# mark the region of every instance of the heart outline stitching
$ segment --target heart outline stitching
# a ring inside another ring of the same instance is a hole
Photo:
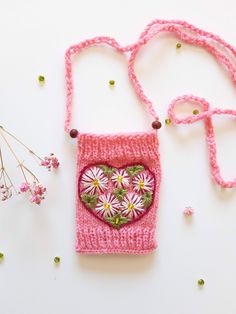
[[[87,165],[81,170],[78,182],[78,192],[80,200],[87,210],[98,219],[111,227],[118,229],[132,223],[137,221],[147,214],[151,207],[152,206],[156,191],[156,179],[154,173],[143,163],[128,164],[118,167],[113,166],[108,163],[101,162]],[[117,180],[119,179],[117,174],[123,173],[123,184],[115,182],[115,173]],[[120,189],[126,190],[125,195],[121,194],[117,196],[114,191],[120,188]],[[142,179],[145,179],[146,186],[142,185],[138,185]],[[129,177],[128,184],[127,181],[127,173]]]

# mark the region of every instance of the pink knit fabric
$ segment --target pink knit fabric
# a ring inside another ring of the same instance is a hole
[[[141,254],[150,252],[157,247],[155,232],[161,174],[158,139],[155,130],[150,132],[117,134],[113,135],[106,134],[98,135],[87,133],[78,133],[77,180],[76,239],[76,251],[83,253],[94,253],[98,254],[109,253],[118,253]],[[148,167],[155,177],[155,189],[151,205],[146,214],[136,221],[116,229],[100,220],[87,208],[79,196],[80,178],[84,168],[92,164],[107,164],[118,168],[128,164],[140,164]],[[66,83],[67,89],[65,131],[69,133],[71,129],[71,114],[73,92],[72,71],[72,56],[86,47],[103,44],[113,47],[121,53],[129,53],[128,66],[128,72],[130,79],[139,98],[144,103],[149,114],[153,117],[155,122],[159,119],[152,102],[145,94],[134,70],[135,59],[141,47],[155,36],[162,32],[173,33],[184,42],[190,43],[204,48],[214,56],[225,68],[236,83],[236,68],[235,63],[236,51],[232,46],[216,35],[202,30],[184,21],[176,21],[154,20],[148,25],[134,44],[122,47],[115,39],[104,36],[92,38],[70,47],[66,52],[65,58],[66,72]],[[216,156],[216,147],[214,131],[211,117],[215,114],[219,115],[226,114],[236,117],[236,111],[231,109],[212,109],[205,99],[191,95],[184,95],[172,100],[168,112],[171,121],[177,124],[189,124],[200,120],[204,121],[206,132],[206,138],[208,146],[211,171],[215,182],[224,187],[230,188],[236,186],[236,179],[225,182],[221,176]],[[175,106],[184,102],[197,103],[202,109],[198,115],[192,115],[180,120],[176,117],[174,111]]]
[[[79,193],[77,193],[77,238],[76,249],[78,252],[93,253],[125,253],[140,254],[149,252],[156,248],[155,232],[156,220],[156,215],[159,193],[159,188],[161,175],[159,154],[158,153],[158,144],[156,132],[152,131],[150,132],[109,135],[79,134],[78,139],[77,181],[78,182],[79,175],[82,169],[89,164],[100,162],[100,163],[107,162],[115,167],[119,167],[125,164],[142,162],[153,172],[156,178],[156,185],[154,197],[152,205],[147,214],[137,221],[118,230],[107,225],[100,221],[89,212],[79,198]]]

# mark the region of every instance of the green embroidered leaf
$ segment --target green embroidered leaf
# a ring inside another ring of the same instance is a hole
[[[97,203],[98,195],[94,194],[96,195],[83,194],[82,196],[81,194],[81,199],[87,206],[87,207],[91,208],[91,209],[95,207]]]
[[[109,178],[110,178],[117,169],[112,167],[106,166],[108,165],[101,165],[103,164],[99,165],[99,169],[100,167]]]
[[[108,219],[107,217],[106,219],[111,225],[112,223],[112,226],[118,229],[120,228],[120,224],[118,223],[117,225],[112,218]]]
[[[125,217],[121,217],[120,219],[120,223],[123,224],[128,222],[130,220]]]
[[[114,217],[106,217],[105,220],[111,223],[113,223]]]
[[[153,193],[149,191],[149,192],[144,193],[142,196],[143,203],[145,208],[149,207],[152,202],[152,196],[153,198],[152,194]]]
[[[112,223],[113,227],[117,228],[118,230],[121,226],[121,225],[126,223],[130,220],[128,218],[124,217],[122,217],[120,213],[112,217],[107,217],[105,218],[107,222],[108,221],[111,225]]]
[[[112,193],[114,194],[119,201],[123,200],[124,196],[127,194],[127,190],[125,189],[119,188],[115,188],[117,189],[114,189]]]
[[[126,168],[126,170],[130,177],[132,178],[140,172],[144,170],[144,166],[140,165],[134,165],[136,166],[131,166]]]

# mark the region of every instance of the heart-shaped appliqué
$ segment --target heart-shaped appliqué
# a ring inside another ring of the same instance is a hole
[[[98,164],[85,167],[80,176],[78,184],[79,196],[86,208],[101,220],[118,229],[140,218],[147,213],[153,201],[155,189],[155,179],[154,175],[147,167],[142,164],[135,164],[122,167],[115,167],[104,164]]]

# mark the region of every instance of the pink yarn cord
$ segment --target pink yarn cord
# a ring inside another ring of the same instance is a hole
[[[170,105],[168,110],[168,114],[171,120],[177,124],[190,124],[203,119],[204,123],[206,132],[206,139],[209,152],[210,165],[213,179],[221,186],[225,188],[231,188],[236,186],[236,178],[231,181],[224,181],[220,173],[220,169],[217,161],[216,152],[217,154],[216,148],[215,135],[211,117],[214,115],[231,115],[236,118],[236,110],[228,109],[221,109],[217,108],[211,109],[209,103],[203,98],[191,95],[185,95],[178,97],[172,101]],[[187,101],[189,102],[198,104],[202,108],[202,112],[196,115],[191,115],[186,117],[182,119],[177,118],[174,112],[175,107],[177,104],[186,103]]]
[[[113,38],[102,36],[86,40],[76,45],[70,47],[66,52],[65,58],[66,74],[66,86],[67,90],[66,103],[66,110],[65,131],[70,132],[72,99],[73,95],[72,68],[71,62],[72,56],[78,53],[84,48],[101,44],[107,45],[112,47],[121,53],[130,53],[128,61],[128,74],[135,90],[139,98],[146,106],[148,112],[155,120],[159,119],[152,102],[145,94],[141,85],[134,71],[134,63],[139,50],[154,37],[163,32],[172,33],[176,35],[181,41],[198,46],[202,47],[214,56],[225,68],[231,76],[234,82],[236,82],[236,66],[235,64],[236,52],[235,48],[216,35],[198,28],[184,21],[174,20],[160,20],[156,19],[149,23],[141,34],[136,43],[123,47]],[[236,186],[236,178],[231,181],[224,181],[221,176],[219,167],[217,163],[216,152],[216,146],[214,130],[211,117],[214,115],[231,115],[236,118],[236,110],[226,109],[210,109],[209,103],[205,99],[191,95],[183,95],[172,101],[168,110],[168,114],[172,121],[178,124],[190,124],[200,120],[204,121],[206,132],[206,139],[208,146],[211,170],[213,178],[220,186],[230,188]],[[187,101],[198,103],[202,108],[202,112],[197,115],[192,115],[183,119],[179,119],[175,116],[174,111],[175,105]]]
[[[231,188],[236,186],[236,178],[231,181],[224,181],[220,173],[220,169],[217,162],[215,135],[211,117],[214,115],[231,115],[236,118],[236,110],[228,109],[210,109],[210,105],[205,99],[191,95],[182,95],[171,102],[168,112],[170,119],[177,124],[189,124],[203,119],[206,132],[206,137],[209,153],[210,165],[213,178],[219,185],[225,188]],[[211,33],[202,30],[184,21],[172,21],[154,20],[149,24],[139,38],[145,38],[146,43],[148,41],[161,32],[169,32],[173,33],[184,42],[196,45],[204,48],[212,54],[229,72],[234,82],[236,81],[236,69],[234,64],[236,55],[236,50],[229,44],[219,37]],[[174,113],[174,108],[177,103],[190,102],[196,103],[202,107],[202,113],[196,115],[192,115],[183,119],[178,119]],[[151,101],[146,97],[138,80],[134,72],[134,62],[141,45],[137,45],[132,51],[129,61],[129,76],[141,100],[151,105]]]
[[[117,43],[115,39],[108,37],[102,36],[98,36],[100,37],[95,37],[91,39],[86,40],[76,45],[72,46],[66,51],[65,58],[66,81],[66,115],[65,124],[64,128],[66,132],[70,131],[71,118],[72,112],[71,114],[72,105],[73,89],[72,68],[72,56],[78,53],[83,49],[90,46],[95,46],[101,44],[108,45],[112,47],[121,52],[123,51],[123,48]]]
[[[134,65],[135,59],[141,47],[145,44],[155,36],[162,32],[166,32],[173,33],[180,39],[185,42],[199,46],[204,48],[210,52],[219,62],[223,64],[230,73],[234,81],[236,81],[236,69],[230,60],[230,57],[236,58],[236,51],[231,45],[227,44],[224,40],[217,36],[211,33],[202,30],[193,26],[184,21],[176,21],[154,20],[149,24],[141,34],[137,43],[132,50],[128,63],[128,70],[129,76],[137,93],[139,97],[148,107],[150,112],[154,117],[154,110],[152,102],[148,98],[145,94],[139,81],[135,73],[134,69]],[[209,39],[215,42],[213,43],[220,45],[219,49],[213,45],[209,43]],[[226,53],[230,53],[229,57],[221,52],[222,48],[226,48]],[[158,119],[157,114],[154,118]]]
[[[72,115],[71,111],[72,109],[73,86],[72,71],[72,56],[78,53],[83,49],[92,46],[100,45],[101,44],[110,46],[114,48],[121,53],[125,53],[133,50],[136,45],[136,43],[132,45],[128,45],[123,47],[114,39],[110,37],[104,36],[100,36],[90,39],[86,40],[76,45],[72,46],[67,50],[65,55],[66,85],[66,116],[64,128],[66,132],[70,132],[71,119]],[[157,116],[154,109],[151,105],[150,112],[153,116]],[[139,39],[139,44],[143,44],[143,39]]]

